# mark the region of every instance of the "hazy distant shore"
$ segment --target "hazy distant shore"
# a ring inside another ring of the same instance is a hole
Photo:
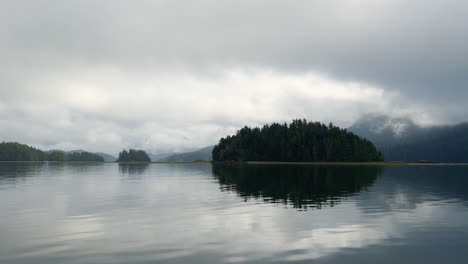
[[[468,163],[428,163],[406,162],[280,162],[258,161],[236,162],[217,162],[205,161],[183,162],[115,162],[105,162],[83,161],[51,161],[47,162],[39,161],[0,161],[0,163],[51,163],[55,164],[60,163],[64,163],[77,164],[82,163],[91,164],[89,163],[96,164],[112,163],[119,164],[206,164],[210,163],[215,164],[236,164],[259,165],[305,165],[338,166],[406,166],[468,166]]]

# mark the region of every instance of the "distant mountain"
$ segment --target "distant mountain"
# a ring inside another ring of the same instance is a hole
[[[103,158],[105,162],[113,162],[117,160],[117,158],[109,154],[100,152],[98,152],[94,153],[102,157]]]
[[[170,152],[168,153],[162,153],[156,154],[148,153],[148,154],[153,162],[158,161],[165,158],[175,154],[179,154],[175,152]]]
[[[87,152],[87,151],[79,149],[79,150],[64,151],[63,152],[70,154],[74,153],[78,153]],[[52,150],[55,151],[62,151],[60,150]]]
[[[109,154],[101,152],[96,152],[92,154],[96,154],[100,156],[104,159],[105,162],[113,162],[117,160],[117,158]],[[64,152],[68,154],[79,153],[87,152],[87,151],[80,149],[79,150],[63,151],[61,152]],[[48,151],[46,152],[60,151],[62,150],[50,150],[52,151]]]
[[[191,152],[173,154],[163,158],[161,158],[156,161],[161,162],[185,162],[202,161],[200,160],[207,161],[211,161],[212,159],[212,151],[214,146],[210,146]]]
[[[358,120],[350,127],[347,129],[353,132],[372,141],[374,144],[385,145],[387,144],[392,145],[400,143],[421,133],[423,129],[415,124],[410,118],[393,118],[389,116],[381,115],[367,115],[362,117]]]
[[[387,116],[369,115],[360,119],[349,128],[350,131],[368,139],[373,142],[380,151],[382,151],[387,161],[412,161],[427,160],[435,162],[468,162],[468,123],[464,123],[451,126],[437,126],[425,127],[419,126],[409,118],[394,118]]]

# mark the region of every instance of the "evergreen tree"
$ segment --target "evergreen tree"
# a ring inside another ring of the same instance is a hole
[[[65,152],[61,151],[51,151],[46,154],[46,159],[49,161],[61,161],[63,162],[68,161],[68,157]]]
[[[41,150],[22,144],[14,142],[2,142],[0,145],[0,161],[64,161],[92,161],[103,162],[104,160],[100,155],[92,153],[86,152],[82,152],[66,153],[66,152],[57,150],[45,152]]]
[[[124,149],[119,154],[119,156],[117,162],[150,162],[151,160],[149,156],[145,151],[141,150],[129,149],[128,151]]]
[[[304,119],[293,120],[291,124],[284,124],[274,123],[270,125],[265,125],[261,128],[253,128],[245,127],[239,130],[235,135],[220,139],[219,143],[213,148],[213,161],[301,161],[305,162],[309,161],[322,161],[326,162],[339,161],[363,162],[368,161],[383,161],[383,156],[371,142],[348,131],[335,126],[331,122],[328,126],[317,122],[308,122]]]
[[[14,142],[2,142],[0,145],[0,160],[3,161],[41,161],[45,160],[45,154],[43,151],[27,145]]]

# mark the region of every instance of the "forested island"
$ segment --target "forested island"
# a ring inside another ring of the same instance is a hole
[[[222,138],[213,150],[213,161],[234,161],[238,162],[249,161],[273,161],[296,162],[362,162],[383,161],[383,156],[371,142],[348,131],[348,130],[337,127],[330,123],[328,126],[319,122],[308,122],[304,119],[298,119],[289,124],[285,124],[274,123],[270,125],[265,125],[261,128],[255,127],[256,128],[245,127],[239,130],[235,135]]]
[[[235,135],[220,139],[219,143],[212,149],[212,161],[216,162],[231,161],[235,162],[254,161],[293,162],[368,162],[383,161],[383,156],[370,141],[354,134],[348,130],[337,127],[332,124],[326,125],[319,122],[308,122],[304,119],[297,119],[288,124],[275,123],[253,128],[245,127],[239,130]],[[80,150],[67,152],[58,150],[46,151],[15,142],[1,142],[0,147],[0,161],[48,161],[75,162],[84,161],[105,162],[101,155]],[[117,162],[151,162],[151,158],[144,150],[130,149],[123,149],[119,154]]]
[[[124,149],[124,150],[120,152],[118,158],[117,162],[151,162],[151,160],[149,156],[146,152],[142,150],[130,149],[128,151]]]
[[[61,161],[65,162],[66,161],[75,162],[84,161],[103,162],[104,158],[97,154],[84,151],[66,152],[57,150],[51,151],[43,151],[39,149],[23,144],[15,142],[2,142],[0,145],[0,161]]]

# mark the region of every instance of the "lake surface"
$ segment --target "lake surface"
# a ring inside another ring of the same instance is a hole
[[[98,164],[52,164],[0,163],[0,263],[239,263],[468,263],[468,167],[433,166],[421,167],[385,167],[270,165],[214,166],[210,164],[160,164],[138,165]]]

